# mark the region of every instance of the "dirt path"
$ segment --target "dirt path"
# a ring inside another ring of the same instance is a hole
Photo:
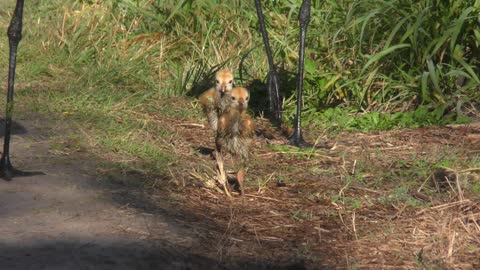
[[[15,166],[24,170],[41,171],[46,175],[16,178],[11,182],[0,182],[0,261],[1,269],[187,269],[190,261],[198,266],[213,264],[207,259],[186,255],[177,243],[193,241],[181,229],[177,229],[160,216],[155,216],[130,209],[127,204],[122,206],[110,198],[115,190],[100,186],[91,173],[95,163],[80,155],[76,157],[61,156],[52,149],[52,141],[47,137],[42,137],[36,128],[26,123],[26,133],[13,137],[12,158]],[[162,231],[161,237],[163,241],[149,239],[152,233],[151,228],[155,228],[155,232]]]
[[[142,204],[142,192],[128,189],[109,183],[100,183],[95,176],[96,165],[98,161],[81,152],[74,155],[67,155],[55,146],[59,138],[45,135],[51,128],[41,127],[44,123],[20,121],[12,146],[12,163],[19,169],[31,171],[43,171],[44,175],[16,178],[10,182],[0,181],[0,269],[225,269],[225,265],[215,258],[196,255],[212,248],[203,246],[200,239],[192,232],[191,228],[183,226],[161,209],[154,209]],[[240,260],[226,268],[268,269],[268,264],[244,262]]]
[[[158,176],[158,185],[154,188],[134,184],[150,182],[152,176],[135,171],[122,171],[114,161],[94,156],[91,148],[84,148],[69,135],[64,123],[43,120],[37,115],[29,115],[17,126],[12,149],[12,162],[17,168],[29,171],[42,171],[44,175],[16,178],[11,182],[0,181],[0,269],[280,269],[479,269],[480,202],[478,164],[480,124],[446,127],[434,127],[371,133],[342,134],[336,138],[323,140],[334,150],[311,152],[285,149],[281,141],[268,146],[267,136],[257,135],[246,198],[235,197],[229,200],[207,184],[213,179],[208,173],[214,162],[203,147],[209,146],[206,128],[190,129],[182,125],[174,125],[171,119],[156,119],[175,135],[168,143],[180,160],[169,168],[171,176]],[[458,190],[437,190],[429,175],[441,160],[457,171]],[[257,120],[262,135],[266,129]]]

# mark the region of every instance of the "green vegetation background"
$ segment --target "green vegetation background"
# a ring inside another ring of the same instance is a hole
[[[206,88],[216,69],[226,67],[235,71],[237,83],[248,86],[256,100],[252,105],[253,112],[259,115],[265,107],[265,82],[268,68],[253,1],[187,0],[26,0],[23,40],[20,44],[17,75],[17,103],[78,121],[80,128],[95,132],[95,136],[87,136],[93,145],[132,156],[139,156],[157,166],[165,166],[166,152],[158,142],[158,138],[172,136],[154,121],[156,116],[198,120],[202,119],[193,97]],[[303,123],[311,129],[348,130],[373,130],[466,122],[476,116],[479,95],[480,0],[474,0],[394,0],[390,1],[372,0],[312,0],[312,20],[307,33],[307,50]],[[262,1],[271,43],[281,79],[284,101],[284,121],[290,125],[294,116],[299,28],[297,16],[301,0],[272,1]],[[2,29],[6,29],[12,14],[15,0],[0,3]],[[4,68],[2,79],[6,79],[8,44],[6,35],[1,35],[0,63]],[[187,97],[182,104],[171,97]]]
[[[318,1],[313,0],[312,20],[308,30],[304,116],[307,124],[319,126],[335,123],[341,128],[382,129],[464,121],[476,104],[479,89],[480,1],[432,0],[419,1],[405,0],[383,1],[372,0]],[[46,1],[27,1],[24,37],[20,50],[20,61],[28,61],[30,66],[22,71],[30,79],[61,81],[64,77],[72,80],[61,91],[74,91],[77,98],[86,98],[95,93],[89,102],[117,102],[133,95],[138,103],[165,96],[196,95],[195,91],[221,65],[235,70],[238,84],[266,81],[267,65],[260,34],[257,28],[256,12],[252,1],[186,0],[181,1],[161,0],[70,0],[64,1],[50,0]],[[299,30],[297,16],[301,0],[284,1],[263,1],[271,43],[282,79],[282,93],[285,98],[285,118],[287,122],[293,119]],[[258,98],[266,94],[263,87],[252,88]],[[3,15],[12,15],[5,6]],[[2,16],[4,24],[9,16]]]

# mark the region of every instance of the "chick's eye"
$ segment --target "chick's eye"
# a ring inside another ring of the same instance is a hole
[[[231,80],[230,79],[229,84],[232,84],[233,82],[233,80]]]
[[[237,99],[233,96],[230,98],[233,100]]]
[[[219,84],[220,83],[219,80],[216,80],[216,83]]]

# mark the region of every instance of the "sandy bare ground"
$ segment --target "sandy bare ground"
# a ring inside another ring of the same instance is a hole
[[[12,162],[17,168],[28,171],[42,171],[44,175],[16,178],[11,182],[0,181],[0,269],[480,269],[480,204],[478,192],[473,187],[480,179],[477,166],[480,136],[480,125],[476,123],[464,126],[436,127],[365,133],[342,133],[333,138],[321,137],[328,148],[314,152],[301,152],[297,149],[275,148],[287,142],[280,134],[267,135],[268,123],[258,120],[258,127],[245,197],[235,196],[230,200],[211,185],[214,162],[210,152],[212,143],[208,128],[184,125],[185,121],[151,115],[152,120],[176,135],[161,143],[179,158],[169,169],[170,175],[145,175],[141,172],[119,170],[113,159],[103,157],[91,146],[83,148],[81,143],[73,141],[65,124],[29,114],[17,125],[12,148]],[[433,182],[435,166],[446,155],[454,156],[449,166],[456,176],[450,187],[437,190]],[[153,176],[155,188],[143,186],[137,183],[149,183]]]
[[[197,255],[213,248],[204,245],[193,232],[191,228],[178,223],[162,209],[151,207],[144,203],[143,192],[110,183],[100,183],[95,175],[97,160],[85,153],[79,152],[74,155],[66,154],[56,147],[59,137],[51,136],[51,127],[45,127],[43,122],[21,121],[17,124],[12,147],[12,163],[19,169],[29,171],[42,171],[44,175],[14,178],[11,182],[0,181],[0,269],[225,269],[274,269],[278,267],[259,262],[253,262],[239,258],[238,262],[229,262],[228,267],[219,259]],[[161,205],[161,198],[157,201]]]

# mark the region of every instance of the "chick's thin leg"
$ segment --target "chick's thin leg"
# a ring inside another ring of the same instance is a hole
[[[217,168],[217,172],[218,180],[223,187],[224,189],[225,194],[230,197],[231,197],[231,195],[228,189],[227,184],[227,177],[224,168],[223,156],[221,152],[217,150],[215,156],[216,156]]]
[[[243,197],[244,193],[245,195],[244,190],[244,181],[245,173],[244,168],[240,168],[240,169],[237,173],[237,180],[239,185],[240,193]]]

